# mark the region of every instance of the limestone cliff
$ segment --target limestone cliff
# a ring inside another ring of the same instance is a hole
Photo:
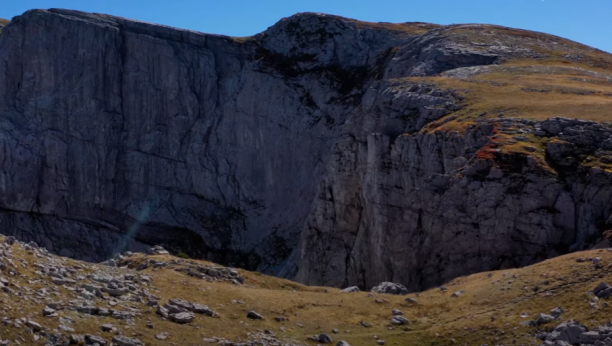
[[[118,251],[162,243],[170,248],[223,263],[262,270],[311,284],[370,286],[390,279],[413,289],[426,288],[462,274],[532,263],[591,243],[602,231],[612,208],[609,171],[583,165],[586,155],[611,149],[610,127],[592,122],[568,120],[481,119],[461,131],[428,131],[425,127],[455,119],[453,114],[466,107],[461,93],[420,77],[439,75],[458,79],[512,59],[545,59],[553,55],[550,46],[577,60],[601,69],[603,62],[592,58],[593,50],[553,36],[534,36],[519,30],[485,45],[477,42],[495,35],[492,26],[366,23],[328,15],[305,13],[284,19],[261,34],[243,39],[204,34],[104,15],[54,9],[29,11],[13,19],[0,36],[0,222],[4,233],[40,243],[59,254],[99,261]],[[507,154],[490,143],[498,132],[546,137],[547,153],[544,160],[532,155]]]

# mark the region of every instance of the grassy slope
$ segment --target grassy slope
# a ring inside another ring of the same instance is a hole
[[[341,293],[332,287],[327,294],[323,287],[310,287],[256,273],[241,271],[246,280],[245,285],[237,286],[227,283],[211,283],[168,269],[142,271],[152,277],[155,288],[151,291],[162,298],[162,303],[171,298],[181,298],[209,305],[221,315],[218,319],[198,315],[192,325],[179,325],[161,320],[150,307],[136,303],[144,313],[134,326],[127,326],[125,322],[106,317],[84,315],[69,311],[60,311],[60,316],[74,317],[76,333],[98,333],[101,323],[112,323],[129,336],[136,336],[151,345],[165,345],[171,342],[182,345],[201,345],[203,337],[219,336],[234,339],[247,338],[246,332],[261,329],[272,329],[285,339],[305,341],[305,337],[339,328],[340,333],[332,335],[334,339],[345,339],[353,345],[373,345],[375,334],[386,340],[388,345],[451,345],[453,338],[459,346],[466,343],[471,345],[500,343],[535,344],[532,327],[520,327],[520,314],[527,311],[532,317],[560,305],[568,311],[563,318],[579,319],[591,327],[608,321],[609,309],[593,310],[589,305],[590,296],[587,292],[603,280],[612,281],[612,271],[608,266],[612,261],[612,253],[604,249],[561,256],[526,268],[477,274],[457,279],[448,284],[448,293],[435,288],[417,295],[409,294],[419,301],[415,306],[404,301],[405,297],[384,295],[368,296],[368,292],[354,293]],[[57,328],[58,318],[43,318],[40,311],[44,307],[22,297],[8,296],[4,300],[11,302],[14,308],[2,314],[11,318],[28,316],[48,327]],[[14,283],[36,289],[45,286],[45,282],[27,283],[36,277],[31,267],[22,270],[19,276],[8,278]],[[392,308],[400,308],[412,322],[406,329],[396,327],[391,331],[389,322]],[[594,269],[590,263],[575,263],[575,257],[600,256],[604,258],[604,269]],[[3,338],[16,339],[25,330],[0,326]],[[244,316],[251,308],[266,316],[266,321],[251,321]],[[17,246],[13,246],[17,259],[25,258],[31,265],[37,260]],[[169,331],[170,337],[165,341],[155,340],[154,335]],[[68,291],[61,287],[59,300],[69,301]],[[460,298],[451,298],[453,291],[467,290]],[[289,321],[278,323],[273,317],[286,315]],[[361,319],[372,323],[372,328],[361,327]],[[147,329],[146,324],[147,319],[155,323],[155,329]],[[159,260],[170,260],[169,256],[152,256]],[[137,255],[135,262],[144,259],[145,255]],[[244,304],[232,303],[232,300],[243,300]],[[100,271],[95,265],[88,272]],[[108,333],[102,333],[108,340],[113,336]],[[279,330],[280,326],[286,327],[286,333]],[[98,306],[105,307],[104,302],[98,302]]]
[[[440,76],[404,78],[410,80],[433,82],[440,87],[456,90],[464,99],[462,109],[426,126],[422,131],[462,131],[482,119],[495,119],[501,122],[508,118],[521,118],[541,121],[553,117],[563,117],[612,123],[612,54],[561,38],[534,32],[486,25],[475,25],[450,30],[449,37],[459,42],[468,42],[473,45],[513,47],[517,49],[526,49],[539,56],[533,59],[517,58],[506,59],[500,64],[477,68],[480,72],[461,76],[444,74]],[[545,161],[545,150],[547,139],[530,135],[531,143],[516,143],[512,135],[500,134],[493,136],[491,141],[499,144],[498,148],[507,153],[519,153],[536,157],[543,167],[551,169]],[[595,160],[594,163],[607,170],[612,170],[612,166]],[[535,152],[526,151],[526,146],[536,148]]]
[[[488,72],[464,79],[445,77],[434,77],[429,79],[443,86],[460,90],[467,100],[466,107],[458,113],[464,119],[474,119],[479,115],[486,112],[486,118],[494,118],[503,112],[505,117],[516,117],[540,120],[556,116],[602,121],[612,121],[612,70],[601,70],[587,67],[577,63],[547,62],[538,62],[510,61]],[[608,79],[588,74],[594,70],[610,78]]]
[[[602,256],[606,265],[612,262],[612,252],[598,250],[564,256],[525,268],[487,273],[481,273],[457,279],[448,284],[448,293],[435,288],[418,295],[408,295],[418,300],[417,306],[405,302],[405,297],[381,295],[369,298],[367,292],[346,294],[330,288],[331,293],[325,293],[324,288],[307,287],[284,280],[251,273],[245,273],[249,287],[224,284],[207,284],[175,272],[163,271],[151,273],[164,298],[183,297],[212,304],[224,317],[216,323],[206,323],[207,335],[234,337],[244,335],[245,327],[240,321],[252,325],[247,329],[268,328],[278,331],[278,327],[285,326],[288,332],[282,335],[301,340],[308,336],[337,328],[342,332],[333,337],[349,341],[352,346],[374,344],[374,334],[386,340],[387,344],[412,345],[451,345],[454,338],[457,344],[490,344],[498,337],[497,343],[512,344],[515,339],[519,345],[534,343],[533,328],[520,326],[520,314],[527,311],[531,317],[560,305],[567,310],[565,317],[578,319],[592,326],[607,322],[608,310],[592,311],[586,292],[603,280],[612,280],[612,270],[608,268],[595,270],[590,263],[575,263],[577,257]],[[389,331],[392,308],[400,308],[413,323],[405,330],[397,327]],[[244,316],[252,308],[267,316],[266,322],[250,323]],[[284,314],[289,317],[289,322],[277,323],[271,318]],[[467,293],[458,298],[451,298],[452,292],[465,289]],[[360,325],[361,319],[370,322],[373,328],[365,328]],[[202,292],[191,289],[199,285],[209,288]],[[243,299],[246,305],[230,303],[235,299]],[[175,285],[181,281],[195,286]],[[379,304],[375,299],[381,299],[386,301]]]

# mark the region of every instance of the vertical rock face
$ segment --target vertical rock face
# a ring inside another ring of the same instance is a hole
[[[531,157],[481,156],[494,126],[484,121],[464,132],[419,133],[425,125],[459,109],[456,94],[427,84],[405,81],[401,77],[431,75],[452,69],[495,63],[507,57],[537,57],[538,52],[494,45],[483,49],[449,35],[449,28],[425,24],[369,25],[337,17],[306,13],[284,19],[264,32],[244,41],[101,15],[62,10],[34,10],[14,19],[0,34],[0,220],[5,233],[35,241],[60,254],[99,261],[118,251],[159,243],[220,262],[267,271],[311,284],[372,286],[382,281],[394,280],[412,289],[428,287],[456,276],[482,270],[524,265],[588,243],[610,213],[610,173],[603,171],[582,172],[580,162],[563,163],[577,150],[603,151],[611,133],[605,126],[556,119],[542,124],[515,120],[528,131],[542,131],[546,136],[563,138],[548,147],[550,159],[567,173],[563,178],[546,170]]]

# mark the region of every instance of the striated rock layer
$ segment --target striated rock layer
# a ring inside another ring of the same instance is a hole
[[[529,37],[515,36],[515,45],[474,46],[470,39],[456,34],[457,30],[481,30],[487,26],[438,26],[427,24],[372,25],[337,17],[309,13],[286,18],[259,35],[245,39],[203,34],[98,14],[53,9],[28,11],[3,29],[0,40],[0,222],[4,233],[36,242],[59,254],[87,260],[104,260],[119,251],[161,243],[170,248],[223,263],[262,270],[310,284],[373,286],[383,281],[399,282],[412,290],[426,288],[462,274],[529,264],[588,244],[600,234],[611,211],[610,172],[585,168],[573,155],[612,149],[609,128],[595,123],[555,119],[541,123],[517,119],[504,121],[527,132],[549,137],[547,160],[559,172],[546,169],[532,156],[505,156],[487,147],[496,125],[485,120],[463,132],[419,132],[425,125],[461,108],[456,93],[402,77],[435,75],[447,71],[497,63],[509,58],[540,58],[543,52],[520,46]],[[549,36],[560,49],[567,43]]]

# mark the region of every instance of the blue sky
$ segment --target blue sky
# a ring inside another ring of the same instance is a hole
[[[10,18],[32,8],[65,8],[104,13],[205,32],[237,36],[247,36],[263,31],[281,18],[300,12],[322,12],[369,21],[403,22],[418,21],[441,24],[464,23],[489,23],[544,32],[565,37],[612,53],[612,0],[349,0],[259,0],[255,1],[237,0],[146,0],[18,0],[4,2],[0,7],[0,18]]]

